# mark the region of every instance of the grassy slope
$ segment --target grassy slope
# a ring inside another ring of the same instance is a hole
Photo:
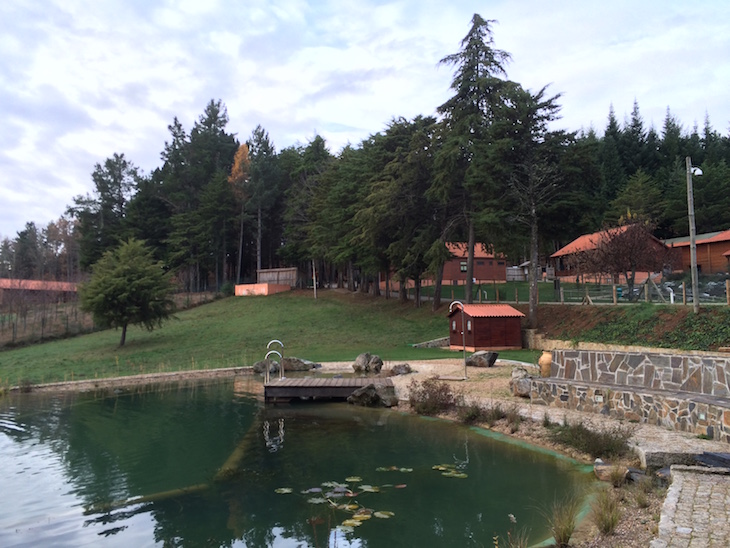
[[[445,310],[434,315],[427,306],[416,310],[412,304],[401,304],[393,300],[375,299],[364,296],[331,291],[320,292],[318,301],[313,301],[311,293],[287,293],[266,297],[228,298],[182,312],[160,329],[150,332],[136,328],[130,329],[125,347],[118,348],[120,331],[110,330],[79,337],[0,352],[0,386],[126,375],[142,373],[250,365],[264,357],[267,343],[272,339],[281,339],[285,345],[285,354],[315,361],[347,361],[366,351],[378,354],[385,360],[407,360],[455,357],[460,355],[437,349],[413,349],[410,344],[448,335],[448,325]],[[516,359],[534,359],[534,352],[525,351],[511,356]]]
[[[673,348],[689,350],[716,350],[720,347],[730,347],[730,306],[702,306],[698,315],[693,314],[691,306],[636,304],[624,306],[602,306],[548,305],[539,308],[539,323],[541,328],[549,337],[566,340]]]
[[[108,377],[144,373],[250,365],[265,356],[268,341],[279,338],[286,345],[285,354],[315,361],[347,361],[366,351],[380,355],[384,360],[397,361],[459,357],[456,353],[435,349],[413,349],[410,344],[448,335],[446,308],[433,315],[428,306],[416,310],[412,304],[334,291],[323,291],[315,302],[309,292],[294,292],[265,297],[227,298],[183,312],[160,329],[150,332],[135,328],[129,330],[126,347],[118,348],[119,332],[112,330],[11,350],[0,351],[0,387],[19,384]],[[698,317],[691,313],[691,307],[639,305],[629,306],[590,306],[544,305],[539,308],[540,327],[549,336],[562,339],[707,350],[730,345],[730,306],[703,307]],[[500,352],[501,357],[534,361],[537,353],[532,351]]]

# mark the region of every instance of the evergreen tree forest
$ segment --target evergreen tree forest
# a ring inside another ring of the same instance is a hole
[[[641,115],[638,98],[622,122],[609,104],[605,128],[569,132],[560,129],[560,95],[545,88],[530,91],[508,78],[510,54],[496,48],[490,22],[475,15],[458,51],[441,60],[453,73],[450,99],[428,115],[384,121],[385,129],[333,153],[320,135],[305,144],[278,149],[264,127],[256,126],[247,138],[230,127],[226,104],[212,99],[189,129],[176,118],[168,126],[169,138],[162,147],[160,166],[145,175],[121,152],[96,164],[91,171],[92,193],[74,198],[63,217],[41,228],[30,222],[13,238],[0,241],[0,277],[80,281],[104,254],[129,239],[142,240],[186,291],[221,290],[236,283],[256,281],[256,269],[296,266],[309,275],[314,264],[319,282],[377,293],[385,272],[399,281],[433,279],[438,284],[447,253],[444,242],[484,243],[516,263],[543,258],[581,234],[616,225],[629,212],[649,219],[659,239],[688,235],[685,156],[704,171],[694,182],[697,233],[730,229],[730,134],[716,131],[707,115],[701,128],[676,119],[668,106],[662,127],[647,126]]]

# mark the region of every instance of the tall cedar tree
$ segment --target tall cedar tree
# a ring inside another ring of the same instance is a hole
[[[476,222],[482,217],[488,217],[495,211],[489,211],[489,206],[500,194],[490,173],[490,167],[486,157],[490,138],[489,133],[505,82],[499,76],[506,76],[505,65],[511,57],[507,52],[493,48],[494,42],[490,25],[495,22],[474,14],[471,28],[461,43],[461,50],[442,59],[440,63],[456,67],[451,87],[456,94],[437,109],[443,117],[442,145],[435,159],[436,175],[429,195],[442,203],[460,219],[460,224],[466,233],[468,244],[466,283],[466,302],[471,303]]]

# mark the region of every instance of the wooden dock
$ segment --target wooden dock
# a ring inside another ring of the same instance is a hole
[[[264,396],[266,402],[287,401],[294,398],[303,399],[315,398],[340,399],[345,399],[357,389],[371,384],[384,387],[393,387],[392,379],[386,378],[351,377],[353,378],[295,378],[273,379],[264,386]]]

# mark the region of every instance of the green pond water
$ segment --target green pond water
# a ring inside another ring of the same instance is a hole
[[[405,415],[396,411],[364,409],[336,403],[265,407],[250,393],[252,380],[188,386],[146,387],[128,391],[75,395],[11,395],[0,399],[0,546],[199,546],[296,547],[493,546],[494,535],[505,536],[512,526],[508,514],[515,515],[518,527],[530,528],[533,543],[548,537],[540,510],[557,497],[585,488],[592,478],[585,468],[567,459],[507,442],[457,424]],[[357,511],[371,518],[348,525]]]

